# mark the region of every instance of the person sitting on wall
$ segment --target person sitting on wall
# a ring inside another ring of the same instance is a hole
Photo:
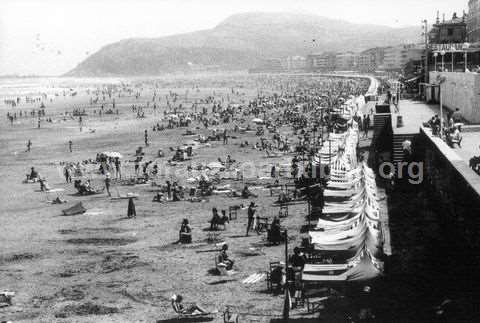
[[[462,137],[459,128],[459,126],[458,126],[454,128],[453,132],[450,132],[447,137],[448,139],[448,144],[453,148],[456,143],[461,149],[461,147]]]
[[[455,126],[459,126],[459,131],[461,131],[461,127],[463,124],[463,119],[464,119],[462,114],[459,109],[460,108],[456,108],[456,109],[453,113],[451,117],[453,119],[454,123]]]

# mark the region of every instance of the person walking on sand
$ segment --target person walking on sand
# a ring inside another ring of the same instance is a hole
[[[228,140],[227,129],[225,128],[223,132],[223,144],[228,144]]]
[[[171,185],[170,181],[166,181],[167,191],[167,195],[169,201],[171,198]]]
[[[115,157],[114,162],[115,168],[116,174],[115,172],[116,178],[116,179],[120,178],[121,180],[121,164],[120,159],[119,157]]]
[[[140,164],[139,165],[141,158],[140,160],[138,156],[134,163],[135,175],[138,176]]]
[[[110,175],[111,174],[107,173],[105,179],[105,187],[109,197],[111,197],[110,188],[111,178],[110,180]]]
[[[149,146],[148,141],[148,132],[145,128],[144,136],[145,146],[147,147]]]
[[[249,232],[252,227],[254,221],[255,215],[255,203],[253,202],[251,202],[247,212],[248,218],[246,233],[246,236],[248,236]]]
[[[71,140],[70,139],[68,143],[69,147],[69,152],[72,153],[72,144],[73,144]]]
[[[30,152],[32,144],[31,140],[29,139],[27,143],[27,152]]]
[[[127,218],[136,217],[136,212],[135,205],[133,199],[133,197],[130,197],[129,199],[127,213]]]
[[[363,121],[363,127],[364,133],[364,137],[368,138],[368,134],[370,125],[370,115],[367,114],[364,118]]]
[[[71,183],[72,179],[71,181],[71,169],[69,164],[67,164],[66,166],[65,164],[64,170],[64,174],[66,182],[67,183]]]

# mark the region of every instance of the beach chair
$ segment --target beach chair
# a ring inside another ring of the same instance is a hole
[[[219,254],[215,256],[215,267],[218,273],[222,276],[228,276],[233,274],[234,272],[233,268],[228,270],[227,269],[227,265],[222,261],[221,256],[220,254]]]
[[[15,292],[3,291],[1,292],[0,293],[0,308],[3,307],[11,306],[12,304],[12,298],[15,296]]]
[[[279,270],[283,270],[283,265],[280,261],[276,261],[274,262],[270,262],[269,265],[269,270],[267,273],[266,279],[267,285],[267,290],[271,292],[275,289],[281,291],[283,278],[283,274],[282,272],[282,276],[278,277]]]
[[[281,205],[279,211],[278,216],[279,218],[283,218],[288,217],[288,205]]]
[[[236,221],[237,217],[237,212],[239,208],[238,206],[230,206],[229,209],[229,219],[231,220],[235,219]]]
[[[325,297],[307,298],[306,297],[307,311],[309,314],[313,314],[317,312],[321,312],[325,307],[324,303],[329,297],[327,296],[323,296]]]
[[[221,239],[220,234],[221,236],[220,232],[219,232],[212,231],[207,233],[207,242],[211,243],[215,243],[220,241]]]
[[[222,226],[222,230],[225,231],[227,226],[227,224],[229,220],[227,219],[220,219],[220,220],[217,224],[215,229],[214,230],[220,229],[219,228],[219,226]],[[211,221],[210,221],[207,223],[211,223]]]
[[[305,300],[302,289],[296,289],[294,293],[294,298],[293,296],[294,302],[294,306],[297,307],[304,307],[305,303]]]
[[[307,312],[311,314],[318,312],[321,312],[321,310],[325,309],[325,301],[326,301],[330,298],[331,294],[331,289],[326,287],[324,287],[316,290],[314,289],[304,293],[305,300],[307,307]]]
[[[255,230],[257,233],[258,234],[262,233],[263,232],[267,232],[269,227],[269,219],[266,217],[257,217],[257,224]]]
[[[179,235],[179,242],[183,244],[188,244],[192,243],[192,232],[180,232]]]
[[[230,307],[231,306],[227,306],[226,310],[224,312],[223,317],[224,323],[238,323],[238,314],[232,313],[231,314]]]

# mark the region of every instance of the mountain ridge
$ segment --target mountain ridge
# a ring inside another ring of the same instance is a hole
[[[417,42],[420,36],[416,27],[395,28],[386,26],[367,24],[356,24],[345,21],[310,14],[257,12],[250,12],[231,15],[212,28],[197,31],[154,38],[130,38],[106,45],[88,57],[65,75],[70,76],[133,75],[153,75],[211,67],[224,70],[248,69],[254,66],[263,59],[293,55],[306,55],[313,52],[334,51],[357,51],[379,46],[390,46],[405,43]]]

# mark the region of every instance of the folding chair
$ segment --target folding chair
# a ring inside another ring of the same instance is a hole
[[[288,205],[281,205],[279,210],[278,217],[281,218],[288,217]]]
[[[272,281],[272,272],[277,269],[279,268],[283,268],[283,264],[278,261],[274,261],[276,262],[270,262],[269,265],[269,270],[267,273],[266,282],[267,280],[267,290],[269,291],[273,291],[274,287],[278,289],[280,289],[282,285],[282,280],[283,278],[277,281]]]
[[[316,312],[319,312],[325,308],[325,306],[324,302],[330,298],[331,292],[330,288],[322,288],[321,289],[316,291],[312,294],[306,294],[305,297],[306,302],[307,306],[307,312],[312,314]]]
[[[220,241],[220,232],[219,232],[212,231],[207,233],[207,241],[210,243],[214,243]]]
[[[226,310],[224,311],[223,320],[224,318],[224,323],[238,323],[238,314],[232,313],[230,311],[230,306],[227,306]]]
[[[231,220],[235,219],[235,220],[237,219],[237,215],[238,207],[236,206],[230,206],[229,209],[229,219]]]
[[[269,221],[267,217],[258,217],[257,220],[257,225],[255,229],[258,235],[259,234],[263,232],[267,232],[268,230],[269,225]]]
[[[221,261],[223,259],[220,259],[220,254],[219,254],[215,256],[215,267],[218,273],[222,276],[227,276],[231,275],[235,273],[233,269],[227,270],[227,266]]]

